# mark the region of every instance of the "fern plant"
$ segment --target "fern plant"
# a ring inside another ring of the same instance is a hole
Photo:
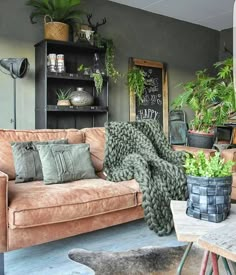
[[[202,177],[223,177],[232,175],[232,168],[236,163],[232,161],[229,161],[225,162],[223,158],[220,157],[220,153],[216,152],[214,156],[212,157],[207,158],[203,151],[199,151],[197,155],[195,156],[188,153],[186,156],[185,165],[184,164],[186,174],[188,175]]]
[[[80,0],[30,0],[26,1],[26,6],[31,6],[33,9],[30,16],[31,23],[37,23],[37,19],[42,19],[47,15],[51,17],[53,21],[65,23],[72,25],[77,22],[79,22],[80,18],[83,13],[82,12],[79,8],[80,8]]]
[[[235,98],[232,74],[233,76],[233,59],[231,58],[215,63],[214,66],[217,71],[217,76],[210,76],[207,72],[207,70],[203,70],[196,72],[196,79],[192,81],[188,82],[183,85],[184,92],[177,97],[172,103],[172,107],[176,109],[181,109],[186,106],[187,106],[194,111],[194,119],[190,123],[190,129],[201,132],[205,132],[207,133],[211,131],[213,127],[224,124],[228,118],[231,112],[235,111]]]

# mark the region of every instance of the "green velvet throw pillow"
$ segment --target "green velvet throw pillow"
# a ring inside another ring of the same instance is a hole
[[[13,154],[15,168],[16,176],[15,182],[18,183],[33,181],[39,180],[43,180],[43,175],[41,162],[38,151],[36,146],[38,145],[55,144],[67,144],[69,140],[65,139],[61,139],[61,140],[37,141],[31,142],[33,141],[25,142],[15,142],[11,143]]]
[[[81,179],[86,179],[97,178],[94,168],[92,164],[90,153],[90,149],[89,144],[70,144],[66,145],[56,144],[50,144],[48,145],[37,145],[42,165],[43,177],[45,184],[51,184],[67,182],[73,181]]]

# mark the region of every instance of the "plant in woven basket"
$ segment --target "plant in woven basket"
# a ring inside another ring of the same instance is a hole
[[[225,161],[221,157],[219,152],[216,152],[214,156],[207,157],[202,150],[196,155],[187,155],[185,163],[185,169],[187,176],[188,196],[186,214],[192,217],[212,222],[220,222],[226,219],[230,212],[232,184],[232,168],[235,163],[232,161]]]
[[[33,7],[33,9],[30,16],[31,23],[36,23],[38,22],[34,20],[43,19],[46,15],[50,17],[51,17],[54,22],[60,22],[72,25],[77,22],[79,22],[82,14],[83,14],[81,10],[80,9],[80,4],[81,0],[28,0],[27,2],[26,0],[26,5]]]
[[[222,159],[219,152],[216,152],[214,156],[209,156],[211,157],[207,158],[203,151],[199,151],[196,155],[188,154],[186,155],[185,166],[184,164],[186,174],[188,175],[200,177],[223,177],[232,175],[232,167],[236,164],[232,161],[224,161],[223,157]]]
[[[128,85],[130,93],[132,93],[133,92],[137,97],[139,103],[141,103],[143,100],[143,96],[146,82],[145,79],[145,73],[140,67],[134,66],[128,71],[127,79],[128,81]]]

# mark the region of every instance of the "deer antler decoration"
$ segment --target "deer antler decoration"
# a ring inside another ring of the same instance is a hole
[[[102,25],[106,24],[106,21],[107,23],[105,16],[100,24],[98,21],[96,24],[94,24],[91,22],[92,14],[88,14],[87,17],[89,25],[89,27],[91,27],[94,32],[94,34],[96,34],[98,29],[98,27],[102,26]]]

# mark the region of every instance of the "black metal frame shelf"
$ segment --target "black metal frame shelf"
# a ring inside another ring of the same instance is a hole
[[[61,47],[66,48],[64,47],[79,49],[77,50],[93,53],[97,52],[100,53],[105,53],[106,49],[105,47],[101,48],[99,48],[89,44],[89,43],[78,41],[80,42],[72,42],[68,41],[68,42],[63,41],[51,40],[42,40],[36,44],[35,43],[35,47],[37,47],[41,44],[47,43],[48,46],[58,48],[56,47]]]
[[[72,80],[85,81],[89,81],[94,82],[93,78],[88,75],[84,75],[72,73],[52,73],[48,72],[47,74],[47,78],[58,79],[67,79]],[[103,76],[103,81],[106,82],[108,81],[108,77],[107,76]]]
[[[103,113],[108,112],[108,106],[64,106],[52,105],[48,105],[47,107],[47,111],[54,112],[64,112],[62,111],[69,112],[105,112]]]
[[[76,43],[51,40],[43,40],[35,45],[35,67],[36,71],[35,80],[36,84],[35,113],[35,125],[36,129],[59,129],[76,128],[78,129],[90,127],[102,127],[108,120],[109,113],[108,102],[109,79],[105,74],[103,77],[104,82],[102,92],[97,95],[94,80],[90,75],[85,75],[81,72],[77,72],[77,68],[82,64],[89,67],[94,58],[94,53],[98,53],[102,62],[105,62],[105,48],[98,48],[88,44]],[[94,106],[56,106],[58,98],[57,93],[58,89],[73,89],[74,92],[78,86],[86,89],[84,90],[94,97]],[[59,73],[49,72],[47,68],[47,58],[49,53],[62,54],[64,55],[66,73]]]

